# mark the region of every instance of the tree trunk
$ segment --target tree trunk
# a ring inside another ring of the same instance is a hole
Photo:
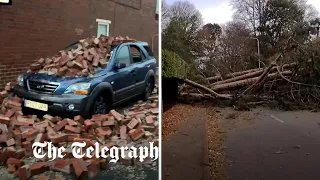
[[[258,81],[260,77],[254,77],[256,78],[251,78],[242,80],[229,83],[218,85],[213,87],[212,90],[216,92],[220,92],[228,90],[236,89],[237,88],[242,88],[240,87],[251,85]],[[266,76],[267,81],[268,80],[272,79],[279,76],[281,76],[277,74],[279,73],[273,73]],[[285,76],[288,75],[290,75],[293,73],[290,71],[285,71],[281,73]]]
[[[204,91],[212,95],[217,98],[226,99],[230,99],[232,98],[228,95],[220,94],[217,93],[213,90],[209,89],[209,88],[199,84],[188,79],[186,79],[183,81],[187,84],[196,88],[202,89]]]

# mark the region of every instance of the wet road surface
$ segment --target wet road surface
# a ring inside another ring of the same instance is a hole
[[[229,165],[227,175],[233,180],[282,180],[286,179],[295,180],[315,180],[320,179],[320,113],[314,113],[305,111],[295,112],[285,112],[262,109],[255,109],[253,112],[254,123],[248,126],[237,128],[228,133],[226,141],[227,151],[227,157]]]
[[[204,162],[205,150],[206,122],[206,108],[199,108],[197,111],[190,113],[190,117],[184,122],[180,124],[177,130],[176,134],[172,135],[169,139],[163,142],[162,155],[162,174],[163,180],[205,180],[209,177],[205,173]]]

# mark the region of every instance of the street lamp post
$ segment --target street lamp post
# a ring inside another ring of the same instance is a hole
[[[259,68],[261,68],[261,60],[260,56],[261,58],[260,53],[260,43],[258,38],[251,38],[257,40],[257,44],[258,56],[259,64]]]

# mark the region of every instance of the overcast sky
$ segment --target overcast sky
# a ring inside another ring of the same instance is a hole
[[[196,6],[196,7],[201,13],[203,17],[205,23],[224,23],[232,20],[233,9],[230,5],[229,0],[187,0],[192,3]],[[308,4],[313,4],[320,13],[320,0],[308,0]],[[166,2],[170,4],[174,2],[178,0],[165,0]]]

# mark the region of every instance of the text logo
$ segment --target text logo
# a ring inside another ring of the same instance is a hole
[[[94,157],[98,159],[103,158],[105,159],[110,158],[110,162],[115,163],[121,158],[139,159],[140,162],[142,162],[148,158],[152,161],[158,160],[159,151],[158,147],[153,145],[154,142],[149,142],[149,147],[145,146],[135,147],[133,146],[129,147],[125,146],[119,147],[114,146],[110,148],[106,146],[102,146],[97,142],[92,146],[87,146],[86,142],[73,142],[69,151],[67,151],[65,147],[61,146],[62,147],[57,147],[52,144],[52,142],[36,142],[32,144],[33,154],[36,158],[41,159],[45,157],[49,157],[49,161],[53,161],[57,158],[62,159],[66,155],[65,152],[70,152],[71,149],[73,157],[78,158],[92,158]]]

